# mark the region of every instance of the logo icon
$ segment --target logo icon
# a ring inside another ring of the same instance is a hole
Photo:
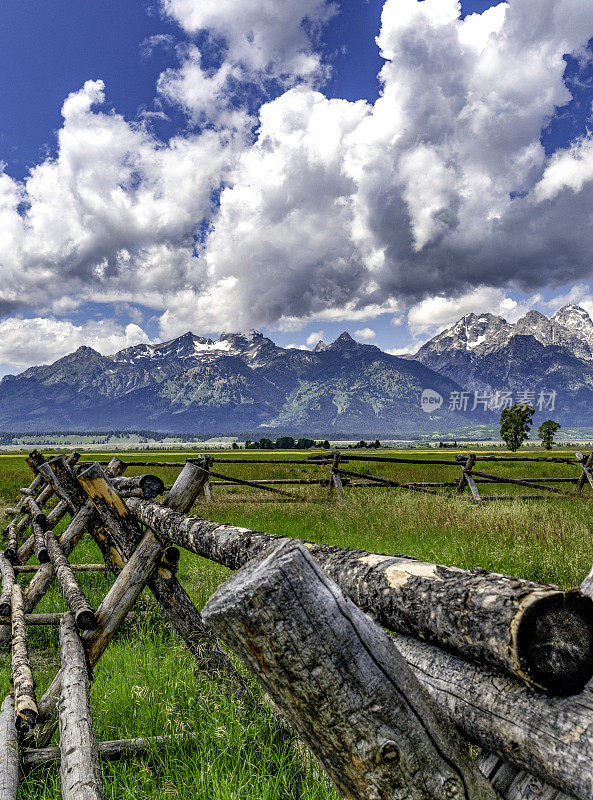
[[[430,389],[424,389],[421,396],[421,408],[426,413],[433,413],[440,409],[443,403],[443,398],[437,391]]]

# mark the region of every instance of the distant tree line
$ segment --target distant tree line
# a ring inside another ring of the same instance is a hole
[[[263,450],[280,449],[284,450],[289,449],[304,450],[313,448],[330,449],[330,444],[328,440],[321,442],[304,437],[297,440],[290,436],[282,436],[274,441],[269,438],[263,437],[256,441],[247,440],[245,443],[245,449],[259,449]],[[234,442],[233,449],[237,449],[238,445]]]
[[[298,450],[305,450],[314,448],[319,449],[330,449],[331,447],[329,440],[319,441],[304,437],[297,439],[291,436],[282,436],[274,441],[266,437],[261,438],[256,441],[247,440],[245,443],[245,449],[252,449],[269,450],[274,449],[289,450],[293,449]],[[346,449],[371,448],[380,448],[381,444],[378,439],[373,442],[367,442],[361,439],[358,443],[348,445]],[[236,442],[231,446],[235,449],[239,449],[239,445]]]

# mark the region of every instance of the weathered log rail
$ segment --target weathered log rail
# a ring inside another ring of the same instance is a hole
[[[23,489],[9,534],[16,556],[0,555],[0,643],[10,622],[13,630],[14,699],[8,695],[0,711],[0,798],[16,798],[19,766],[61,761],[63,798],[102,797],[98,753],[111,757],[146,750],[146,741],[95,743],[88,701],[88,678],[146,585],[184,641],[212,677],[219,673],[246,698],[247,687],[209,629],[219,635],[260,681],[294,731],[308,745],[344,798],[407,800],[563,800],[589,800],[593,795],[593,692],[583,687],[593,674],[593,570],[579,590],[570,592],[477,569],[469,571],[410,559],[320,545],[187,516],[196,500],[211,486],[213,456],[179,462],[134,462],[135,468],[176,464],[181,473],[168,491],[158,476],[122,477],[128,465],[114,458],[105,473],[98,464],[59,457],[48,461],[35,452],[28,460],[36,479]],[[239,571],[207,602],[203,619],[175,577],[180,547]],[[31,624],[60,624],[61,669],[38,702],[28,653],[26,627]],[[337,454],[300,463],[329,468],[329,477],[316,478],[341,497],[354,476],[418,489],[422,486],[342,469],[345,463],[384,458]],[[89,624],[80,624],[76,612],[92,612],[73,575],[76,569],[114,572],[115,580]],[[476,461],[512,459],[462,456],[443,462],[462,471],[449,486],[460,491],[468,485],[476,501],[477,483],[495,483],[498,476],[476,474]],[[98,544],[106,565],[71,565],[69,555],[87,531]],[[56,577],[71,612],[48,614],[31,613]],[[34,534],[18,547],[19,535],[41,526],[49,560],[46,564],[26,564],[35,546]],[[580,477],[555,480],[593,486],[592,455],[559,460],[582,468]],[[468,760],[463,739],[484,749],[477,763]],[[52,531],[56,519],[69,513],[71,519],[59,539]],[[26,572],[34,573],[24,593],[17,579]],[[59,748],[46,746],[59,723]],[[58,501],[52,510],[42,510],[50,497]],[[424,482],[425,492],[440,487]],[[154,501],[167,490],[162,505]]]
[[[189,459],[186,463],[194,463],[206,471],[200,493],[204,499],[211,500],[213,487],[240,486],[266,492],[275,492],[293,500],[306,499],[285,489],[307,485],[327,486],[340,502],[345,498],[344,489],[371,488],[396,488],[430,494],[447,494],[448,490],[455,489],[454,494],[461,495],[468,486],[472,501],[536,499],[540,492],[543,500],[546,494],[569,497],[580,496],[588,500],[591,493],[583,493],[584,485],[589,484],[593,490],[593,452],[586,456],[577,451],[574,457],[546,456],[500,456],[488,454],[460,453],[453,458],[384,456],[335,451],[312,455],[307,458],[259,458],[207,455]],[[456,468],[462,470],[457,480],[426,481],[402,476],[377,475],[344,466],[351,463],[355,468],[357,463]],[[325,475],[316,472],[314,477],[253,478],[215,471],[217,465],[235,465],[304,466],[329,470]],[[485,463],[529,464],[540,463],[569,466],[580,470],[573,476],[507,476],[478,471],[476,464]],[[505,484],[511,487],[531,488],[537,492],[532,495],[512,493],[502,495],[479,492],[478,485]],[[183,468],[183,461],[126,461],[124,466],[136,468],[140,467]],[[574,488],[559,487],[553,484],[573,484]],[[92,462],[79,462],[82,467]],[[96,462],[103,465],[107,462]]]

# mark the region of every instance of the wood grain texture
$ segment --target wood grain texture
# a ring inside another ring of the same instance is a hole
[[[112,479],[112,484],[122,496],[138,496],[147,499],[153,499],[164,492],[165,486],[163,480],[158,476],[147,474],[131,477],[120,476]]]
[[[447,718],[468,740],[519,769],[526,771],[558,789],[581,800],[590,800],[593,796],[593,698],[589,690],[570,697],[551,697],[531,689],[512,677],[483,668],[417,639],[392,633],[394,643]]]
[[[12,588],[15,582],[15,575],[14,570],[11,564],[4,554],[0,554],[0,573],[1,581],[0,604],[0,615],[9,615],[11,610],[11,604]]]
[[[0,710],[0,800],[16,800],[18,789],[19,755],[18,738],[14,720],[14,703],[10,694],[5,697]]]
[[[49,530],[46,533],[46,542],[48,555],[67,604],[74,617],[77,627],[83,630],[92,630],[96,624],[95,613],[77,582],[72,568],[53,531]]]
[[[18,730],[26,731],[34,727],[38,717],[38,709],[35,691],[35,683],[32,672],[28,649],[27,634],[24,612],[22,591],[20,585],[16,583],[12,586],[11,605],[12,636],[11,643],[12,669],[15,715],[15,724]]]
[[[82,507],[75,513],[60,539],[60,545],[65,555],[68,557],[89,527],[96,536],[100,540],[101,530],[93,504],[88,499],[83,502]],[[24,593],[25,611],[31,613],[46,593],[54,579],[55,575],[51,562],[41,566],[27,586]],[[109,473],[115,473],[126,468],[119,459],[113,459],[107,469]],[[11,629],[7,626],[0,626],[0,643],[8,641]],[[55,508],[61,507],[61,515],[65,514],[71,506],[65,500],[61,500]],[[50,484],[55,478],[54,474],[50,469],[49,478]],[[52,520],[52,511],[48,516],[48,525]]]
[[[203,493],[204,486],[208,481],[208,472],[209,460],[207,456],[203,456],[192,461],[187,461],[167,495],[163,504],[164,506],[175,510],[184,513],[190,510],[199,495]]]
[[[579,592],[563,592],[551,587],[478,569],[466,570],[422,562],[406,556],[389,556],[306,542],[307,547],[327,575],[338,584],[343,592],[386,628],[426,639],[475,661],[493,666],[515,675],[527,683],[555,693],[578,692],[593,673],[593,601]],[[148,501],[132,498],[126,504],[137,518],[164,539],[232,569],[237,569],[281,538],[275,535],[185,516]]]
[[[4,531],[4,535],[6,544],[4,554],[8,561],[13,564],[17,562],[18,542],[18,529],[15,520],[12,520]]]
[[[84,649],[76,630],[73,614],[64,614],[60,627],[61,693],[57,704],[60,738],[59,742],[60,758],[60,771],[63,800],[102,800],[103,795],[97,743],[94,734],[90,703],[89,677]]]
[[[183,588],[172,570],[161,564],[158,570],[148,579],[148,587],[173,626],[198,660],[200,668],[206,671],[224,671],[237,678],[238,686],[242,684],[230,660],[217,644],[216,639],[204,625],[199,612]],[[97,463],[80,473],[79,479],[102,518],[111,541],[108,545],[117,552],[124,562],[132,556],[140,531],[140,526]],[[169,502],[174,503],[176,495],[184,503],[194,493],[188,483],[201,481],[199,466],[196,471],[187,471],[184,477],[185,485],[184,491],[174,495]]]
[[[50,561],[46,545],[45,528],[45,522],[42,526],[34,517],[31,522],[34,540],[34,552],[40,564],[44,564]]]
[[[114,583],[97,611],[97,624],[94,630],[85,634],[83,639],[88,660],[91,667],[96,664],[126,617],[146,583],[147,579],[154,569],[162,553],[162,544],[150,531],[145,534],[128,562],[118,575]],[[60,670],[44,694],[39,703],[39,713],[41,722],[36,726],[35,739],[38,746],[48,746],[56,726],[55,711],[60,692],[62,674]]]
[[[496,800],[495,792],[470,759],[464,744],[441,718],[432,701],[384,631],[340,592],[337,586],[321,571],[303,544],[285,540],[260,558],[252,561],[218,588],[203,610],[205,620],[258,679],[294,730],[316,756],[342,796],[354,800]]]

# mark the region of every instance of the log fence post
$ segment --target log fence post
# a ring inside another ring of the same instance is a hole
[[[593,601],[577,591],[563,592],[556,588],[478,569],[470,570],[418,561],[406,556],[390,556],[308,542],[306,546],[328,576],[365,611],[371,614],[382,626],[434,642],[467,658],[505,670],[533,686],[554,693],[568,693],[580,691],[593,673]],[[182,515],[151,502],[132,498],[126,504],[139,520],[171,543],[236,570],[282,537],[276,535]],[[438,609],[438,613],[427,613],[426,609]]]
[[[501,758],[490,753],[486,750],[482,750],[478,757],[477,762],[480,769],[491,781],[493,785],[505,800],[570,800],[566,794],[534,776],[529,772],[507,763]],[[593,596],[593,568],[580,585],[580,590],[589,596]],[[574,455],[581,461],[581,465],[593,459],[593,453],[586,459],[578,452]],[[593,698],[593,688],[587,687],[584,692]],[[583,483],[587,475],[583,469],[582,479]]]
[[[18,788],[19,756],[18,737],[14,717],[14,704],[12,696],[8,694],[5,698],[0,709],[0,800],[16,800]]]
[[[12,638],[11,642],[12,672],[15,713],[15,724],[18,730],[27,731],[35,726],[38,716],[38,709],[35,691],[35,683],[32,672],[28,649],[26,625],[23,604],[23,597],[20,585],[16,583],[12,586],[11,605]]]
[[[18,531],[16,521],[12,520],[4,531],[5,536],[6,546],[4,552],[4,554],[8,561],[14,564],[17,560],[18,550]]]
[[[330,482],[329,484],[330,492],[335,488],[337,496],[339,502],[343,502],[344,498],[344,492],[339,470],[339,465],[341,454],[337,449],[333,455],[330,470]]]
[[[47,552],[67,604],[74,617],[77,627],[83,630],[92,630],[96,624],[95,613],[77,582],[72,568],[53,531],[47,530],[46,535]]]
[[[72,517],[69,524],[60,538],[60,545],[67,558],[84,534],[88,527],[92,528],[94,534],[99,540],[102,530],[101,526],[94,523],[96,519],[96,511],[90,500],[86,499]],[[40,566],[24,591],[24,604],[25,612],[32,612],[49,588],[55,576],[53,565],[49,562]],[[108,473],[121,471],[126,466],[118,459],[114,459],[107,468]],[[0,643],[8,641],[10,634],[10,626],[0,626]],[[64,515],[70,508],[70,504],[63,499],[55,507],[62,506]],[[50,481],[55,479],[54,473],[50,470]],[[52,520],[52,511],[48,516],[48,525]]]
[[[61,690],[57,706],[60,736],[59,742],[60,756],[60,773],[63,800],[103,800],[103,795],[97,743],[94,735],[90,704],[89,676],[84,649],[76,630],[74,619],[71,614],[65,614],[62,619],[59,632],[61,673]]]
[[[203,484],[203,494],[206,502],[212,502],[212,485],[210,479],[210,468],[214,462],[214,458],[209,455],[204,455],[201,457],[203,460],[203,468],[206,472],[205,480]]]
[[[577,482],[575,489],[575,493],[581,492],[587,480],[593,489],[593,475],[592,471],[593,463],[593,452],[586,458],[581,452],[575,452],[575,456],[580,463],[581,469],[581,474]]]
[[[462,469],[462,475],[457,486],[457,494],[461,494],[467,484],[468,488],[469,486],[474,502],[480,502],[481,498],[478,488],[471,473],[476,461],[476,455],[470,453],[464,464],[459,463]],[[458,462],[462,462],[465,457],[461,453],[456,456]]]
[[[12,588],[15,582],[15,573],[11,564],[4,554],[0,554],[0,573],[1,581],[0,604],[0,615],[9,615],[11,610],[11,606]]]
[[[386,634],[352,602],[343,597],[336,585],[324,575],[303,545],[287,539],[258,559],[249,563],[217,589],[204,608],[204,619],[260,681],[293,729],[316,756],[342,796],[349,799],[388,798],[392,800],[496,800],[496,794],[471,760],[463,742],[442,720],[433,702]]]
[[[119,574],[97,611],[97,625],[93,631],[85,633],[83,641],[91,669],[98,661],[139,596],[162,554],[162,544],[149,530],[135,549],[134,553]],[[61,689],[62,669],[57,674],[39,702],[39,722],[35,728],[34,735],[37,745],[42,747],[48,745],[55,730],[57,723],[55,712]]]
[[[181,471],[167,495],[163,503],[164,507],[173,508],[182,513],[189,512],[200,494],[203,494],[205,485],[208,481],[208,473],[205,462],[205,457],[203,456],[196,460],[187,460]]]
[[[218,645],[214,636],[205,628],[200,614],[173,572],[164,565],[159,565],[159,569],[149,578],[147,585],[172,625],[199,661],[204,670],[217,672],[222,670],[237,678],[241,687],[242,683],[231,661]],[[111,485],[98,464],[93,464],[77,476],[80,482],[100,514],[110,538],[110,545],[124,562],[133,554],[136,538],[136,531],[140,530],[137,520]],[[172,490],[173,496],[185,503],[193,491],[187,482],[201,480],[199,472],[187,471],[181,479],[186,488],[178,492],[174,483]],[[165,553],[170,552],[167,537],[160,536],[166,547]]]

